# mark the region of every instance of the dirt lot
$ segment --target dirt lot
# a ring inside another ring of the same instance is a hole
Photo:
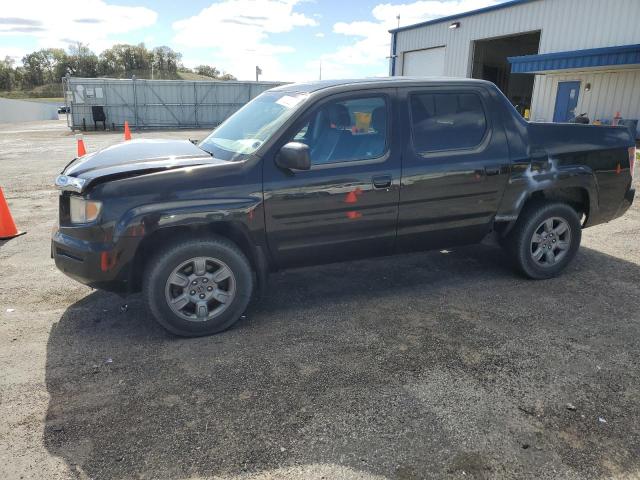
[[[17,224],[29,233],[0,246],[0,479],[115,478],[333,479],[340,478],[640,478],[640,206],[636,205],[623,219],[585,231],[582,250],[564,277],[537,283],[515,276],[499,249],[485,246],[297,270],[273,275],[266,299],[250,308],[246,318],[230,331],[214,337],[186,340],[170,336],[154,323],[138,298],[127,299],[128,309],[122,312],[123,299],[79,285],[57,271],[49,257],[49,234],[58,208],[51,180],[72,157],[76,142],[61,122],[0,127],[0,178]],[[121,134],[90,134],[85,137],[89,151],[119,141]],[[173,131],[138,134],[145,137],[203,138],[204,132]]]

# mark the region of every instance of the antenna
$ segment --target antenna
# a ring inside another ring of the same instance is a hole
[[[322,80],[322,60],[320,60],[319,65],[319,80]]]
[[[397,28],[401,27],[400,26],[400,15],[399,13],[396,17],[397,21]]]

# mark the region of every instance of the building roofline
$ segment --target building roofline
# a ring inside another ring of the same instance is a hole
[[[533,73],[543,71],[580,69],[581,68],[592,68],[605,66],[628,65],[640,64],[640,44],[633,44],[568,51],[510,57],[506,57],[511,65],[511,73]]]
[[[454,15],[438,18],[431,20],[389,30],[389,33],[396,34],[394,33],[431,25],[475,15],[486,13],[527,3],[537,0],[510,0],[510,1],[487,7]]]

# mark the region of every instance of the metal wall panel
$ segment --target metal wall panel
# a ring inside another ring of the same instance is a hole
[[[581,85],[576,112],[581,113],[587,113],[591,121],[596,120],[611,120],[618,111],[623,118],[640,119],[640,70],[620,70],[609,72],[586,72],[536,75],[532,105],[531,120],[547,122],[552,120],[554,111],[558,82],[567,81],[580,81]],[[586,93],[585,88],[587,84],[591,85],[590,91]]]
[[[192,128],[216,126],[250,100],[266,90],[282,84],[277,82],[196,81],[112,79],[96,79],[71,77],[63,79],[63,86],[66,104],[72,109],[68,117],[68,124],[71,129],[94,128],[92,106],[99,105],[104,107],[107,128],[120,127],[128,120],[130,127],[145,128]]]
[[[544,53],[640,43],[640,31],[636,24],[640,15],[640,0],[537,0],[459,19],[461,28],[452,30],[448,28],[453,20],[397,32],[396,62],[395,73],[402,72],[403,52],[446,45],[445,76],[466,77],[470,76],[473,41],[539,30],[541,34],[539,53]]]

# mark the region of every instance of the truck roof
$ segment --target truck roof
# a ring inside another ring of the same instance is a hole
[[[375,77],[355,79],[323,80],[309,82],[291,83],[275,87],[270,91],[282,91],[313,92],[329,88],[340,87],[355,87],[360,86],[373,88],[378,87],[387,87],[395,85],[410,85],[420,84],[427,85],[458,84],[462,83],[469,84],[481,84],[485,85],[491,83],[484,80],[466,78],[446,77],[426,77],[404,76],[398,76],[394,77]]]

